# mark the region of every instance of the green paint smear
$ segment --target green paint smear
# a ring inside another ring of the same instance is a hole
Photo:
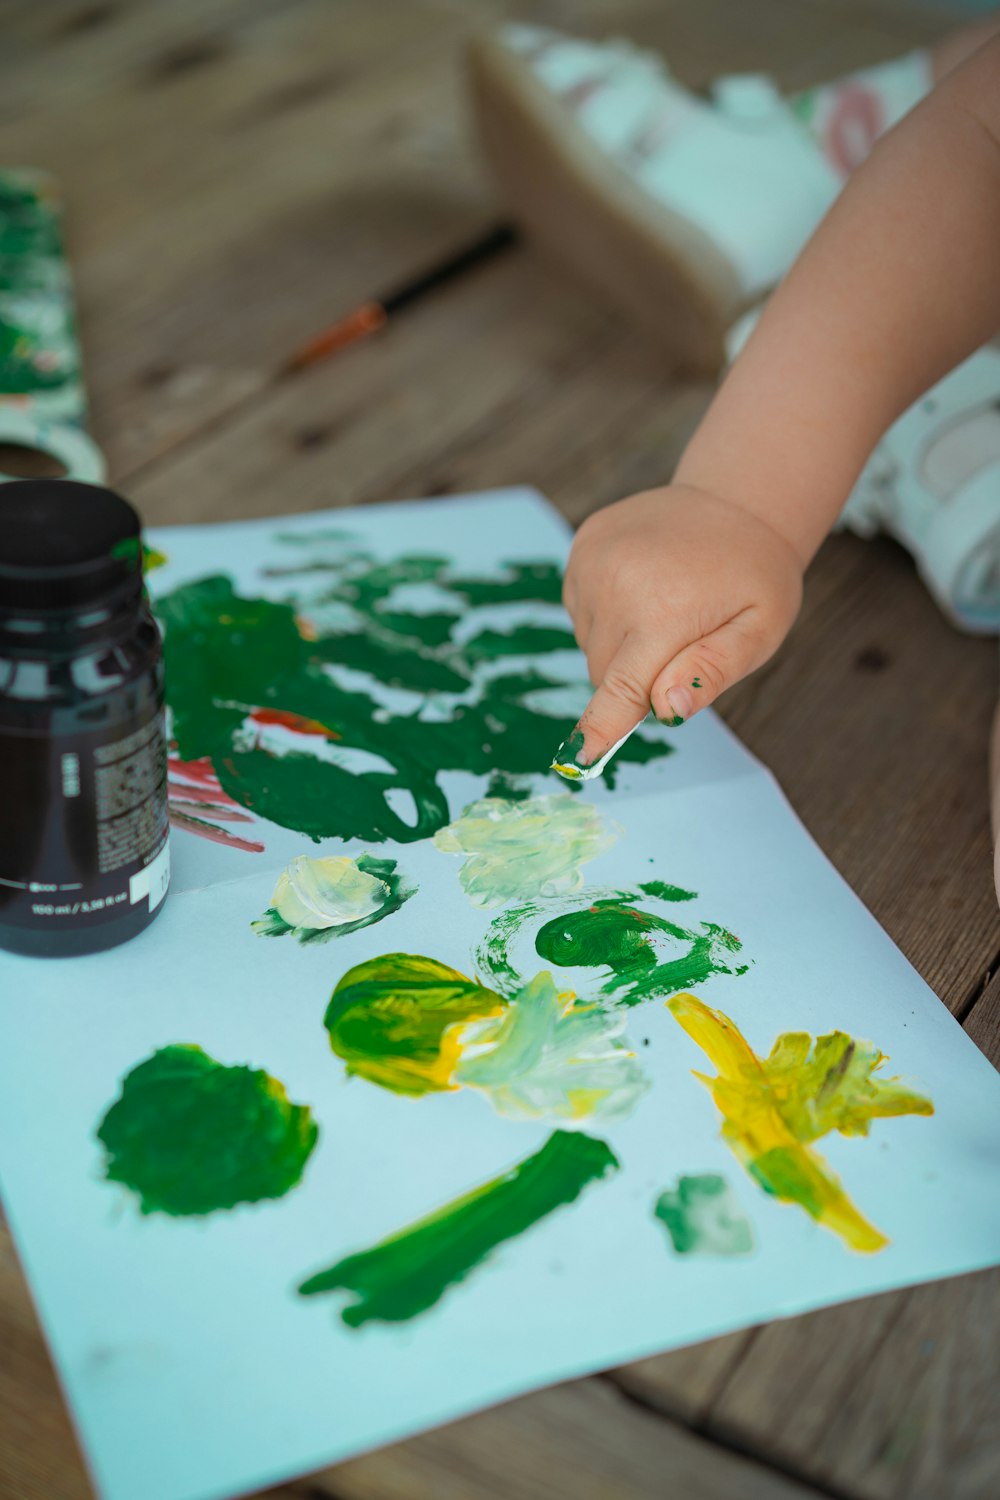
[[[591,906],[555,917],[541,927],[536,937],[535,948],[540,957],[561,967],[608,967],[612,972],[600,992],[630,1006],[699,985],[715,974],[742,975],[747,966],[734,967],[729,956],[740,952],[741,944],[736,937],[715,923],[701,922],[701,931],[684,927],[618,898],[596,900]],[[688,946],[678,957],[659,962],[651,938],[660,933]]]
[[[720,974],[739,977],[747,972],[748,964],[733,965],[731,956],[741,951],[740,941],[723,927],[703,921],[699,928],[680,925],[641,905],[646,898],[672,903],[697,899],[697,893],[657,880],[642,883],[635,891],[594,892],[589,906],[566,909],[565,898],[537,899],[506,908],[494,918],[475,951],[475,967],[502,996],[512,997],[526,982],[513,957],[514,945],[528,928],[539,923],[534,945],[537,956],[561,968],[606,968],[612,971],[588,998],[629,1006],[666,996]],[[658,935],[686,946],[676,957],[659,960],[655,945]],[[557,914],[541,920],[554,909]]]
[[[251,922],[251,929],[260,936],[283,936],[291,933],[302,945],[324,943],[336,938],[349,935],[379,922],[398,911],[416,892],[416,887],[397,871],[397,861],[390,859],[380,859],[370,855],[361,855],[354,861],[360,870],[382,881],[388,888],[388,898],[377,910],[357,920],[327,928],[295,928],[285,921],[275,909],[269,907],[263,916]]]
[[[446,1036],[449,1028],[465,1022],[501,1014],[506,1002],[495,992],[434,959],[395,952],[357,965],[346,973],[335,988],[323,1019],[334,1052],[347,1064],[348,1072],[400,1094],[417,1095],[453,1088],[452,1075],[459,1055],[457,1041]]]
[[[561,743],[554,756],[552,766],[564,769],[580,766],[580,757],[583,751],[584,743],[584,735],[579,729],[576,729]]]
[[[440,778],[446,771],[523,776],[545,771],[544,747],[559,737],[560,721],[527,705],[530,695],[566,684],[532,667],[483,678],[477,667],[508,652],[545,654],[573,643],[565,631],[525,625],[507,634],[488,630],[463,647],[451,635],[462,614],[418,615],[391,609],[392,591],[402,584],[428,583],[455,596],[456,606],[559,599],[559,571],[554,564],[510,564],[506,580],[452,578],[443,557],[402,557],[389,564],[376,564],[362,554],[344,552],[338,562],[310,564],[318,591],[293,604],[240,596],[224,575],[201,578],[157,600],[155,608],[163,627],[168,696],[179,757],[186,760],[209,758],[225,792],[248,811],[319,841],[331,837],[406,843],[427,838],[451,820]],[[266,747],[249,716],[262,707],[317,721],[329,730],[329,751],[320,741],[282,755]],[[433,718],[391,710],[370,693],[337,680],[337,666],[367,673],[381,684],[424,694],[452,694],[455,700]],[[670,754],[671,746],[636,735],[619,751],[619,762],[643,763]],[[336,761],[339,750],[363,751],[379,758],[385,768],[354,770]],[[330,606],[348,623],[329,630],[303,625],[313,607],[319,620]],[[413,800],[400,812],[390,802],[400,792]]]
[[[619,1163],[606,1143],[583,1134],[556,1131],[539,1151],[498,1176],[371,1248],[349,1256],[303,1282],[297,1290],[303,1297],[343,1290],[356,1298],[341,1310],[341,1319],[355,1329],[370,1321],[403,1322],[433,1307],[450,1287],[462,1281],[502,1243],[521,1235],[553,1211],[575,1201],[587,1186],[619,1168]]]
[[[507,633],[488,628],[467,642],[464,648],[466,654],[473,659],[494,659],[505,656],[529,654],[542,654],[552,651],[577,649],[575,638],[571,632],[560,628],[528,624],[524,624]]]
[[[195,1045],[170,1045],[157,1051],[125,1076],[120,1095],[101,1121],[96,1135],[107,1151],[105,1177],[136,1192],[142,1214],[161,1212],[176,1216],[199,1215],[282,1196],[297,1184],[318,1137],[318,1128],[308,1107],[290,1103],[283,1085],[261,1069],[220,1064]]]
[[[656,879],[641,883],[639,888],[643,893],[667,902],[686,902],[697,898],[697,893]]]
[[[674,1250],[679,1254],[710,1254],[726,1256],[746,1255],[753,1250],[753,1236],[751,1227],[726,1179],[721,1174],[705,1174],[679,1177],[676,1188],[664,1192],[654,1205],[654,1215],[665,1226]]]
[[[501,771],[495,771],[490,778],[485,795],[491,798],[499,798],[509,802],[522,802],[530,798],[532,794],[532,789],[530,781],[518,780]]]

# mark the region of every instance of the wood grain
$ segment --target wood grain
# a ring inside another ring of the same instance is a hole
[[[667,1494],[688,1500],[776,1500],[806,1500],[808,1489],[711,1445],[674,1424],[644,1412],[598,1380],[588,1380],[540,1392],[336,1468],[309,1480],[307,1494],[317,1500],[327,1495],[339,1500],[642,1500]]]

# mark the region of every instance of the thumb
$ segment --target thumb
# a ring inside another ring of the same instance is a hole
[[[660,722],[672,727],[684,722],[699,710],[710,705],[720,694],[766,661],[777,647],[780,636],[773,640],[755,621],[749,611],[688,646],[659,671],[652,685],[651,701],[654,714]]]

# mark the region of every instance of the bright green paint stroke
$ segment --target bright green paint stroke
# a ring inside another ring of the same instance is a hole
[[[624,1034],[625,1022],[620,1013],[609,1013],[598,1007],[576,1005],[573,992],[559,992],[550,974],[543,971],[518,992],[500,1015],[473,1022],[461,1029],[457,1037],[459,1052],[453,1076],[457,1084],[482,1090],[499,1114],[517,1119],[606,1123],[628,1117],[650,1084]]]
[[[730,958],[742,948],[738,939],[718,924],[702,922],[700,932],[677,924],[627,901],[606,898],[580,910],[565,913],[544,924],[536,936],[535,949],[540,957],[562,967],[608,967],[612,976],[601,986],[602,993],[630,1006],[701,984],[714,974],[744,974],[745,966],[734,967]],[[675,956],[661,959],[658,938],[687,946]]]
[[[574,1202],[586,1187],[618,1169],[619,1163],[606,1143],[583,1134],[556,1131],[536,1154],[367,1250],[349,1256],[301,1283],[298,1294],[308,1296],[343,1290],[355,1296],[341,1311],[342,1322],[355,1329],[370,1321],[405,1322],[433,1307],[450,1287],[464,1280],[501,1244],[524,1233],[557,1209]]]
[[[436,960],[417,955],[391,953],[355,966],[338,982],[323,1019],[334,1051],[347,1065],[348,1071],[400,1094],[417,1095],[456,1088],[453,1076],[459,1052],[458,1024],[501,1014],[506,1003],[498,994]]]
[[[261,936],[283,936],[290,933],[301,943],[323,942],[366,928],[397,912],[417,889],[396,871],[396,861],[363,855],[355,859],[343,855],[317,859],[301,856],[291,862],[278,878],[269,909],[250,925]]]
[[[182,586],[155,603],[164,631],[169,703],[178,753],[184,761],[208,757],[225,791],[247,810],[309,836],[409,842],[427,837],[449,822],[450,812],[440,779],[447,771],[522,776],[545,771],[545,747],[560,738],[563,722],[530,705],[534,695],[566,687],[566,678],[539,670],[549,656],[573,644],[566,631],[537,624],[483,631],[463,646],[454,636],[470,605],[559,601],[559,569],[550,563],[509,564],[504,578],[478,580],[451,576],[444,557],[405,556],[386,564],[339,546],[331,560],[310,559],[306,577],[286,603],[240,596],[225,576],[210,576]],[[261,709],[325,727],[327,734],[302,735],[302,747],[280,754],[253,719]],[[393,708],[337,669],[366,673],[376,684],[433,696],[432,711]],[[393,606],[393,591],[410,584],[429,585],[455,604],[422,616]],[[644,762],[670,754],[670,745],[635,734],[619,754],[619,761]],[[490,672],[505,654],[524,655],[529,649],[536,664],[527,669]],[[360,751],[379,758],[377,767],[360,769],[341,751]]]
[[[705,1254],[725,1256],[746,1255],[754,1249],[751,1225],[726,1179],[718,1174],[707,1173],[680,1177],[675,1188],[662,1193],[654,1207],[654,1215],[665,1226],[674,1250],[679,1254]]]
[[[306,1162],[317,1141],[318,1129],[307,1106],[290,1103],[283,1085],[261,1069],[220,1064],[195,1045],[171,1045],[158,1050],[125,1076],[121,1094],[105,1115],[96,1134],[107,1151],[105,1177],[123,1184],[137,1194],[143,1214],[199,1215],[282,1196],[299,1182]]]
[[[550,896],[579,889],[583,884],[582,866],[610,848],[622,830],[603,819],[597,806],[561,793],[514,802],[487,797],[470,804],[458,820],[434,834],[434,845],[442,851],[466,856],[458,876],[473,905],[488,908],[536,896]]]
[[[514,955],[518,943],[534,929],[534,953],[548,963],[563,969],[595,969],[596,986],[588,989],[584,997],[629,1006],[671,994],[720,974],[742,976],[748,965],[732,963],[742,946],[737,938],[723,927],[705,921],[695,926],[682,926],[643,905],[647,899],[669,902],[696,899],[696,894],[653,880],[632,891],[592,891],[589,904],[580,908],[565,900],[525,900],[497,914],[475,952],[475,967],[502,995],[511,996],[525,981]]]

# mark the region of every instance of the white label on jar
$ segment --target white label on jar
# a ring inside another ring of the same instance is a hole
[[[170,878],[170,850],[168,842],[150,864],[130,879],[130,903],[135,904],[148,896],[150,912],[155,911],[166,895]]]

